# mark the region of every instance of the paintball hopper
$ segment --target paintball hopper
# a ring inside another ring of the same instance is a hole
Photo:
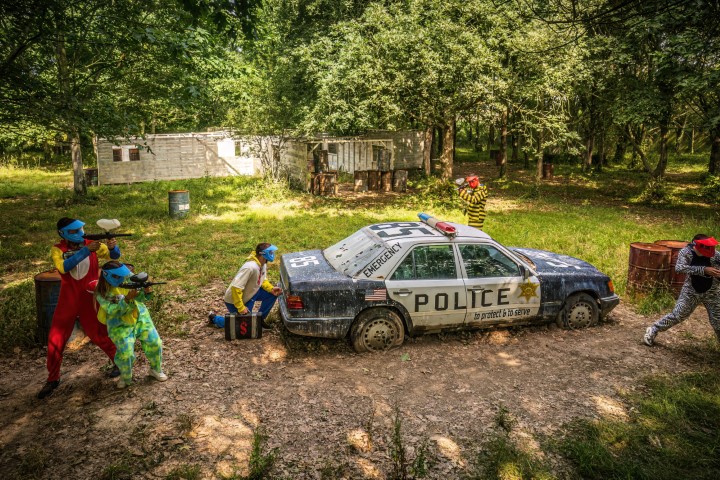
[[[100,234],[88,234],[84,235],[84,238],[90,240],[98,240],[111,239],[117,237],[124,237],[133,235],[128,233],[113,233],[113,231],[121,226],[119,220],[115,219],[100,219],[95,223],[106,233]]]
[[[155,285],[166,284],[167,282],[149,282],[149,276],[147,272],[141,272],[131,276],[129,279],[129,283],[120,284],[120,288],[133,289],[140,289],[149,287]]]

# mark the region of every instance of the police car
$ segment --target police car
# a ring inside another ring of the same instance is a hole
[[[465,225],[440,221],[425,214],[419,214],[420,221],[383,223],[367,226],[325,250],[312,250],[282,255],[280,269],[283,295],[279,303],[284,324],[290,332],[301,335],[329,338],[349,338],[357,352],[378,351],[401,345],[405,336],[453,330],[557,321],[560,326],[570,329],[593,326],[619,303],[610,278],[588,263],[572,257],[540,250],[505,247],[480,230]]]

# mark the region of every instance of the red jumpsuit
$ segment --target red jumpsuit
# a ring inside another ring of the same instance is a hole
[[[47,381],[51,382],[59,379],[64,347],[72,333],[77,316],[83,329],[90,340],[102,349],[112,361],[117,349],[108,336],[107,327],[98,321],[92,292],[95,288],[89,283],[98,280],[99,265],[98,258],[109,259],[109,251],[106,245],[102,244],[96,252],[92,252],[69,271],[65,272],[63,264],[64,260],[72,256],[76,251],[70,250],[66,239],[51,248],[51,255],[55,266],[61,274],[61,284],[58,302],[52,320],[48,336],[48,344],[47,367],[49,373]],[[93,242],[85,240],[85,245]]]

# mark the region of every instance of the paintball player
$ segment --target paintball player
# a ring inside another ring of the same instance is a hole
[[[98,319],[100,323],[107,324],[109,335],[116,347],[115,364],[119,367],[121,374],[116,386],[120,389],[132,385],[132,370],[136,359],[135,350],[135,342],[139,341],[150,366],[150,375],[162,383],[169,378],[162,370],[162,342],[144,302],[152,297],[151,287],[128,290],[122,282],[133,273],[125,265],[116,261],[110,261],[103,264],[101,277],[98,281],[95,291],[95,298],[99,305]]]
[[[256,247],[254,252],[249,255],[225,292],[224,301],[229,312],[244,315],[256,310],[260,315],[263,326],[267,328],[265,319],[282,291],[280,287],[275,287],[266,279],[267,269],[267,263],[274,261],[277,247],[268,243],[260,243]],[[208,316],[209,323],[220,328],[224,328],[226,318],[211,311]]]
[[[71,335],[77,316],[86,335],[113,360],[117,350],[108,336],[106,327],[98,321],[92,293],[94,282],[98,280],[99,259],[118,259],[121,254],[115,239],[108,239],[106,244],[85,239],[82,221],[65,217],[57,221],[57,231],[62,240],[51,248],[51,257],[54,265],[61,275],[61,283],[58,301],[51,323],[48,338],[47,368],[49,373],[46,383],[37,395],[40,400],[49,396],[59,384],[60,371],[65,344]],[[116,377],[121,373],[115,365],[109,376]]]
[[[461,199],[465,201],[468,217],[468,225],[482,230],[486,214],[485,206],[488,193],[487,187],[483,184],[480,184],[478,177],[474,175],[470,175],[464,179],[458,189],[458,193]]]
[[[711,325],[720,342],[720,252],[716,252],[715,247],[718,243],[716,239],[703,234],[698,234],[693,239],[691,243],[679,251],[675,269],[679,273],[687,273],[686,278],[673,311],[647,328],[643,340],[644,344],[652,346],[658,333],[686,320],[700,303],[706,307]]]

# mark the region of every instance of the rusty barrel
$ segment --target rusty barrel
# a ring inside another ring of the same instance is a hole
[[[381,190],[384,192],[392,192],[392,185],[393,171],[381,171]]]
[[[676,273],[675,268],[679,252],[683,248],[690,242],[678,240],[659,240],[654,243],[671,249],[671,256],[670,269],[668,277],[668,282],[673,293],[676,299],[678,297],[686,278],[686,274],[682,273]]]
[[[665,246],[652,243],[647,243],[635,242],[630,245],[629,267],[627,284],[629,290],[648,291],[658,288],[666,287],[668,283],[672,250]]]
[[[395,170],[393,176],[393,183],[392,187],[393,191],[398,192],[405,192],[407,188],[408,170]]]
[[[42,345],[47,345],[49,331],[54,313],[59,299],[61,277],[57,270],[50,270],[38,274],[34,276],[36,303],[36,317],[37,321],[36,330],[36,341]]]
[[[378,170],[368,170],[368,191],[381,191],[381,172]]]
[[[355,171],[354,174],[354,189],[353,187],[354,192],[364,192],[368,190],[368,171]]]
[[[543,163],[542,166],[542,178],[545,179],[552,180],[554,175],[554,164],[550,163]]]

